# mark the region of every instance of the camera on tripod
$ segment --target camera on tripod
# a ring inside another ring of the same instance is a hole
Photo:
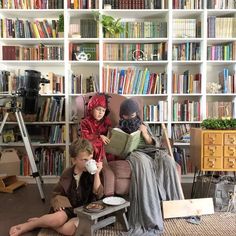
[[[22,112],[25,114],[33,114],[37,113],[38,105],[38,99],[40,87],[40,84],[44,84],[49,83],[49,80],[45,79],[46,78],[41,78],[41,73],[37,71],[33,70],[25,70],[25,74],[24,77],[21,77],[16,93],[17,96],[22,97]]]
[[[9,111],[14,112],[19,128],[25,147],[30,164],[31,165],[32,175],[35,179],[38,186],[39,192],[41,196],[42,201],[46,200],[45,199],[42,187],[41,185],[43,181],[37,169],[35,161],[35,155],[32,148],[31,142],[28,135],[27,129],[25,125],[23,117],[21,112],[28,114],[36,114],[38,106],[38,100],[40,85],[41,84],[49,83],[49,80],[45,79],[46,78],[41,78],[41,73],[37,71],[31,70],[25,70],[25,75],[18,80],[18,85],[15,93],[12,93],[12,95],[10,103],[10,107],[5,114],[1,123],[0,128],[0,135],[2,135],[2,132],[9,115]],[[18,107],[17,96],[22,97],[22,108]],[[10,132],[7,136],[5,136],[6,142],[13,141]],[[6,82],[8,82],[7,72],[4,71]]]
[[[17,79],[17,86],[16,91],[12,94],[13,96],[11,101],[10,110],[14,110],[17,106],[17,102],[16,98],[18,97],[22,97],[22,101],[21,110],[24,114],[36,114],[38,109],[38,101],[40,86],[41,83],[43,85],[50,82],[46,79],[41,77],[41,73],[39,71],[31,70],[25,70],[25,72],[24,76],[19,76]],[[8,77],[11,73],[7,71],[3,71],[2,74],[4,81],[8,81]]]

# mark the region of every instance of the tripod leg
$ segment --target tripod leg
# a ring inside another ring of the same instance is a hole
[[[9,114],[7,111],[4,116],[3,120],[0,127],[0,136],[2,133],[2,131],[7,120]]]
[[[15,111],[16,118],[19,126],[22,137],[28,156],[32,171],[32,175],[35,179],[38,186],[39,191],[42,201],[45,201],[45,199],[42,187],[42,179],[37,169],[35,161],[35,156],[33,150],[32,152],[32,147],[30,142],[28,134],[22,115],[20,111]]]

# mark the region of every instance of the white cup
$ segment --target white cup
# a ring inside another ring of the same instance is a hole
[[[96,173],[97,169],[96,161],[93,159],[89,160],[85,163],[85,166],[88,172],[93,175],[94,174]]]

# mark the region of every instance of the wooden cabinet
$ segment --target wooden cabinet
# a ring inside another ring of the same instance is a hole
[[[236,171],[236,130],[205,130],[197,128],[192,128],[190,132],[191,134],[190,150],[190,154],[192,161],[196,167],[200,170],[207,171]]]

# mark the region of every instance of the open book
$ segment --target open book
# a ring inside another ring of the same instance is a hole
[[[110,153],[124,158],[128,155],[127,154],[131,152],[139,146],[141,133],[139,130],[134,132],[130,134],[126,133],[120,129],[118,128],[113,128],[111,132],[110,144],[105,145],[105,149],[107,153]]]

